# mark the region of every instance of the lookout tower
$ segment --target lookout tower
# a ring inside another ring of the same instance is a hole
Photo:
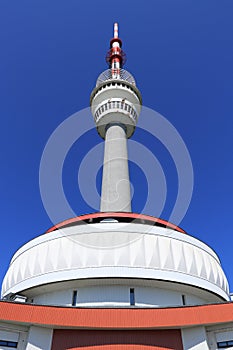
[[[110,68],[99,75],[96,86],[91,95],[91,108],[94,119],[99,135],[105,139],[105,149],[103,167],[102,189],[101,196],[101,211],[106,212],[131,212],[131,205],[130,186],[128,166],[127,138],[131,137],[135,129],[140,112],[142,100],[141,95],[136,86],[135,80],[131,74],[122,68],[127,56],[122,49],[122,42],[118,35],[118,24],[114,23],[114,36],[110,42],[110,49],[107,54],[106,60]]]
[[[54,226],[44,234],[32,240],[19,249],[13,257],[3,283],[2,296],[7,300],[20,296],[26,300],[35,304],[64,305],[97,307],[149,307],[195,305],[229,300],[228,284],[217,255],[204,243],[188,235],[185,231],[173,224],[161,219],[131,212],[131,203],[127,148],[127,140],[133,134],[141,109],[141,95],[131,74],[122,69],[126,57],[122,49],[122,42],[118,36],[118,25],[114,24],[114,38],[110,42],[110,50],[107,55],[108,70],[101,74],[91,95],[91,109],[99,135],[104,139],[105,146],[103,172],[101,202],[101,209],[99,213],[94,213],[70,219]]]
[[[106,58],[109,68],[100,75],[91,96],[91,108],[98,132],[105,144],[100,212],[79,216],[57,224],[44,233],[24,245],[14,254],[2,285],[2,299],[0,303],[0,350],[14,348],[19,350],[118,349],[133,350],[154,350],[158,349],[171,350],[204,350],[233,349],[233,305],[230,301],[228,283],[218,258],[214,251],[204,243],[187,234],[183,229],[167,221],[155,217],[131,212],[130,184],[128,167],[127,140],[134,132],[141,109],[141,95],[131,74],[122,68],[126,58],[122,48],[122,42],[118,36],[118,25],[114,24],[114,38],[110,42],[110,49]]]

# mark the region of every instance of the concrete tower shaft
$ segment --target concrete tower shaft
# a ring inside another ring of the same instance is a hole
[[[128,163],[127,138],[130,138],[134,132],[141,109],[141,95],[136,86],[133,76],[128,72],[122,69],[122,67],[126,59],[125,54],[121,48],[122,42],[118,35],[118,26],[116,22],[114,25],[114,36],[110,42],[110,49],[107,55],[106,60],[110,68],[101,74],[97,80],[96,87],[92,92],[90,101],[92,113],[96,124],[97,130],[100,136],[105,139],[105,147],[102,184],[101,205],[101,211],[106,212],[119,212],[117,211],[131,212],[131,202]]]
[[[113,125],[109,127],[106,133],[105,143],[104,160],[102,184],[101,202],[101,206],[100,208],[101,212],[109,212],[120,211],[131,212],[131,200],[129,176],[128,163],[127,144],[127,140],[125,130],[122,126],[117,125]]]

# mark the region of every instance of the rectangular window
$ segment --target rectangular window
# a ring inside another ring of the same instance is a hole
[[[0,340],[0,346],[11,348],[17,348],[18,343],[17,342],[2,340]]]
[[[182,305],[186,305],[186,296],[184,295],[182,295]]]
[[[230,341],[225,341],[217,342],[218,349],[225,349],[229,348],[233,346],[233,340],[228,340]]]
[[[134,306],[135,304],[135,293],[134,288],[130,288],[130,305]]]
[[[77,300],[77,290],[75,290],[74,292],[73,290],[72,302],[72,306],[76,306]]]

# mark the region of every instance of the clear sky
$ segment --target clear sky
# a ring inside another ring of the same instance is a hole
[[[194,188],[192,200],[187,213],[180,225],[191,235],[210,245],[217,252],[233,291],[232,249],[233,245],[233,207],[232,203],[233,191],[232,181],[233,177],[232,151],[233,143],[233,0],[227,0],[123,0],[114,1],[49,0],[2,0],[0,4],[0,41],[1,45],[0,64],[1,168],[1,253],[0,282],[4,276],[13,253],[26,242],[45,232],[52,224],[42,204],[39,187],[39,169],[42,152],[52,132],[68,117],[74,113],[88,107],[90,95],[98,75],[106,69],[105,56],[112,33],[112,26],[116,20],[119,24],[123,46],[128,58],[125,68],[134,75],[143,97],[143,104],[160,113],[169,120],[181,135],[191,156],[194,172]],[[77,216],[98,210],[88,206],[83,199],[77,186],[77,173],[80,160],[93,147],[102,142],[94,128],[72,146],[64,164],[63,185],[68,200]],[[177,174],[169,153],[156,139],[139,128],[132,138],[152,151],[160,162],[167,180],[168,192],[165,208],[160,216],[168,220],[177,194]],[[140,212],[146,199],[146,174],[136,165],[130,162],[130,171],[134,188],[133,211]],[[97,175],[97,186],[99,191],[101,171]],[[156,215],[152,211],[144,214]]]

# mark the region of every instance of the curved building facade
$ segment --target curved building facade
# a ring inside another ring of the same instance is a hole
[[[146,215],[142,221],[135,216],[135,222],[132,213],[130,222],[125,214],[123,218],[116,212],[102,217],[100,222],[87,223],[77,219],[76,224],[57,229],[38,237],[24,245],[13,257],[8,271],[4,280],[2,289],[3,297],[14,294],[21,294],[37,303],[42,303],[54,305],[72,305],[73,291],[77,289],[77,296],[76,303],[80,306],[130,306],[130,289],[136,306],[166,306],[188,304],[199,304],[229,300],[229,293],[227,281],[217,256],[208,246],[196,239],[175,229],[155,225],[149,220],[145,223]],[[89,217],[98,218],[98,213]]]

